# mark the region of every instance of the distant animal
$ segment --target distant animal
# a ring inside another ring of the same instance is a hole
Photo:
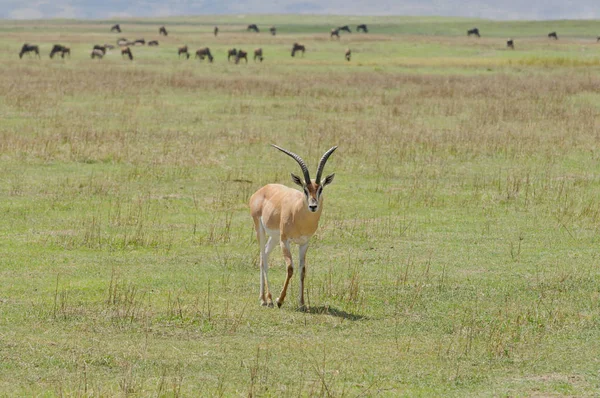
[[[130,48],[128,47],[121,47],[121,55],[123,56],[127,55],[131,61],[132,59],[133,61],[133,56]]]
[[[340,31],[345,31],[349,33],[352,33],[348,25],[344,25],[346,26],[341,26],[337,28],[339,32]]]
[[[19,54],[19,58],[22,58],[24,54],[28,54],[32,52],[34,53],[41,59],[39,52],[39,48],[37,45],[33,45],[26,43],[22,46],[22,48]]]
[[[102,52],[103,54],[103,56],[106,52],[106,47],[101,45],[94,45],[93,50],[98,50]]]
[[[110,44],[104,44],[104,47],[107,49],[113,49],[116,47]]]
[[[235,59],[237,55],[237,50],[234,48],[228,50],[228,62],[229,62],[231,57],[233,57]]]
[[[183,53],[184,55],[185,57],[186,55],[186,59],[189,59],[190,55],[188,51],[188,47],[189,46],[186,45],[178,47],[178,57],[180,58]]]
[[[145,41],[142,37],[141,39],[138,39],[133,42],[134,45],[139,45],[137,44],[144,45],[145,45],[146,42]]]
[[[263,57],[263,53],[262,48],[256,48],[254,51],[254,58],[253,58],[256,63],[257,57],[261,63],[262,62],[264,58]]]
[[[271,26],[269,29],[270,33],[274,36],[276,35],[276,28],[275,26]]]
[[[93,59],[97,58],[102,59],[105,53],[102,51],[98,49],[93,49],[91,53],[91,58]]]
[[[302,53],[302,55],[303,57],[306,50],[306,47],[303,45],[298,43],[294,43],[292,48],[291,55],[293,57],[295,56],[296,52],[301,51]]]
[[[357,32],[360,32],[361,30],[365,33],[368,33],[368,29],[366,24],[361,24],[356,26],[358,27],[356,28]]]
[[[70,58],[70,49],[67,47],[62,45],[56,44],[55,44],[52,49],[49,55],[50,58],[52,59],[56,54],[60,53],[62,59],[65,55],[69,55]]]
[[[257,33],[259,33],[259,29],[257,25],[255,24],[251,24],[247,26],[247,31],[251,31],[251,30]]]
[[[113,32],[121,33],[121,29],[119,24],[116,24],[111,27],[110,31]]]
[[[219,30],[218,26],[215,26],[214,29],[214,36],[216,37],[218,34]]]
[[[301,191],[279,184],[267,184],[254,193],[250,198],[249,205],[260,250],[260,292],[259,299],[262,306],[274,307],[267,277],[269,266],[268,261],[270,253],[279,244],[287,267],[287,276],[280,294],[276,301],[278,308],[283,305],[287,292],[288,286],[294,272],[294,266],[290,249],[291,243],[299,244],[299,261],[296,266],[299,274],[299,305],[300,309],[305,309],[304,292],[304,281],[306,272],[305,261],[310,238],[316,232],[323,207],[323,189],[334,181],[334,174],[322,176],[324,168],[329,157],[336,150],[337,146],[331,148],[323,154],[318,164],[315,180],[311,180],[308,168],[304,160],[294,153],[274,145],[273,146],[291,157],[300,165],[304,179],[294,174],[291,175],[293,182],[301,187]]]
[[[351,50],[349,49],[347,49],[345,53],[345,57],[347,61],[350,61],[351,59]]]
[[[241,59],[245,59],[246,63],[248,63],[247,52],[240,49],[236,51],[238,52],[237,53],[235,63],[238,64]]]
[[[552,38],[556,40],[558,40],[558,37],[556,32],[554,31],[555,32],[551,32],[548,34],[548,38]]]
[[[123,46],[127,45],[128,41],[126,38],[121,38],[117,39],[117,45],[122,46]]]
[[[168,33],[165,27],[166,26],[161,26],[159,29],[159,35],[169,36],[168,35]]]
[[[154,41],[149,41],[148,44],[148,46],[158,46],[159,44],[160,43],[156,40],[152,40]]]
[[[597,42],[600,42],[600,36],[597,36]]]
[[[514,43],[513,39],[509,39],[506,44],[507,44],[507,47],[514,50]]]
[[[480,37],[480,33],[478,29],[479,28],[474,28],[467,31],[467,33],[468,36],[475,36]]]
[[[204,60],[205,57],[208,57],[209,61],[212,63],[214,58],[213,57],[208,47],[207,47],[196,50],[195,58],[199,58],[200,60]]]
[[[337,37],[338,40],[340,38],[339,33],[339,29],[335,28],[332,28],[330,32],[330,38]]]

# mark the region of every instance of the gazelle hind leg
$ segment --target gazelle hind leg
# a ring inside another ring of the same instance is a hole
[[[255,219],[255,227],[257,231],[257,237],[259,241],[260,249],[260,297],[261,305],[266,306],[273,307],[272,296],[270,292],[268,280],[268,267],[269,269],[268,259],[270,254],[279,241],[278,237],[267,236],[266,230],[260,219]]]
[[[268,271],[269,267],[268,260],[270,254],[273,250],[278,244],[279,240],[277,237],[269,236],[267,242],[266,246],[264,250],[264,257],[263,266],[261,271],[263,274],[264,281],[266,288],[267,305],[272,308],[273,306],[272,296],[270,292],[268,280]]]
[[[266,237],[264,229],[261,224],[259,220],[255,218],[254,221],[257,238],[259,245],[260,250],[259,259],[260,283],[260,289],[259,298],[261,305],[266,306],[267,304],[265,292],[266,283],[265,278],[263,271],[265,262],[265,257],[264,253],[265,251]]]

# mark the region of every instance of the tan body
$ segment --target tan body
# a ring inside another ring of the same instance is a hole
[[[299,254],[298,269],[300,274],[299,299],[299,304],[302,309],[305,305],[304,299],[305,260],[310,238],[316,232],[322,211],[323,199],[322,193],[324,187],[332,182],[334,175],[328,175],[321,184],[320,177],[327,158],[337,147],[333,147],[325,154],[321,160],[317,174],[317,180],[310,180],[307,168],[302,160],[298,157],[297,161],[304,167],[304,181],[299,177],[292,174],[293,181],[302,187],[302,191],[279,184],[268,184],[256,191],[250,199],[249,205],[260,250],[260,301],[262,305],[272,307],[273,303],[268,281],[268,258],[273,249],[279,244],[287,267],[287,276],[280,294],[276,301],[279,307],[284,303],[289,283],[294,271],[294,267],[290,247],[291,243],[299,244]],[[298,156],[283,149],[276,147],[293,157]]]

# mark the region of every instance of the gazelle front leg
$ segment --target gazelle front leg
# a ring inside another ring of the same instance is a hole
[[[300,279],[299,288],[299,306],[301,309],[305,309],[304,294],[304,282],[306,269],[305,268],[305,263],[306,255],[308,248],[308,241],[306,244],[300,245],[299,250],[299,281]]]
[[[287,267],[287,276],[282,289],[280,296],[276,300],[278,307],[282,306],[285,299],[289,282],[293,275],[293,263],[290,248],[290,244],[289,240],[282,237],[280,243],[282,251]]]

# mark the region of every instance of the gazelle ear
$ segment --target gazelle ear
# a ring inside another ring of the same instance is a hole
[[[301,179],[296,175],[292,173],[291,172],[292,181],[296,184],[302,187],[304,187],[304,185]]]
[[[322,185],[324,187],[329,184],[333,182],[335,174],[336,173],[332,174],[331,174],[326,177]]]

